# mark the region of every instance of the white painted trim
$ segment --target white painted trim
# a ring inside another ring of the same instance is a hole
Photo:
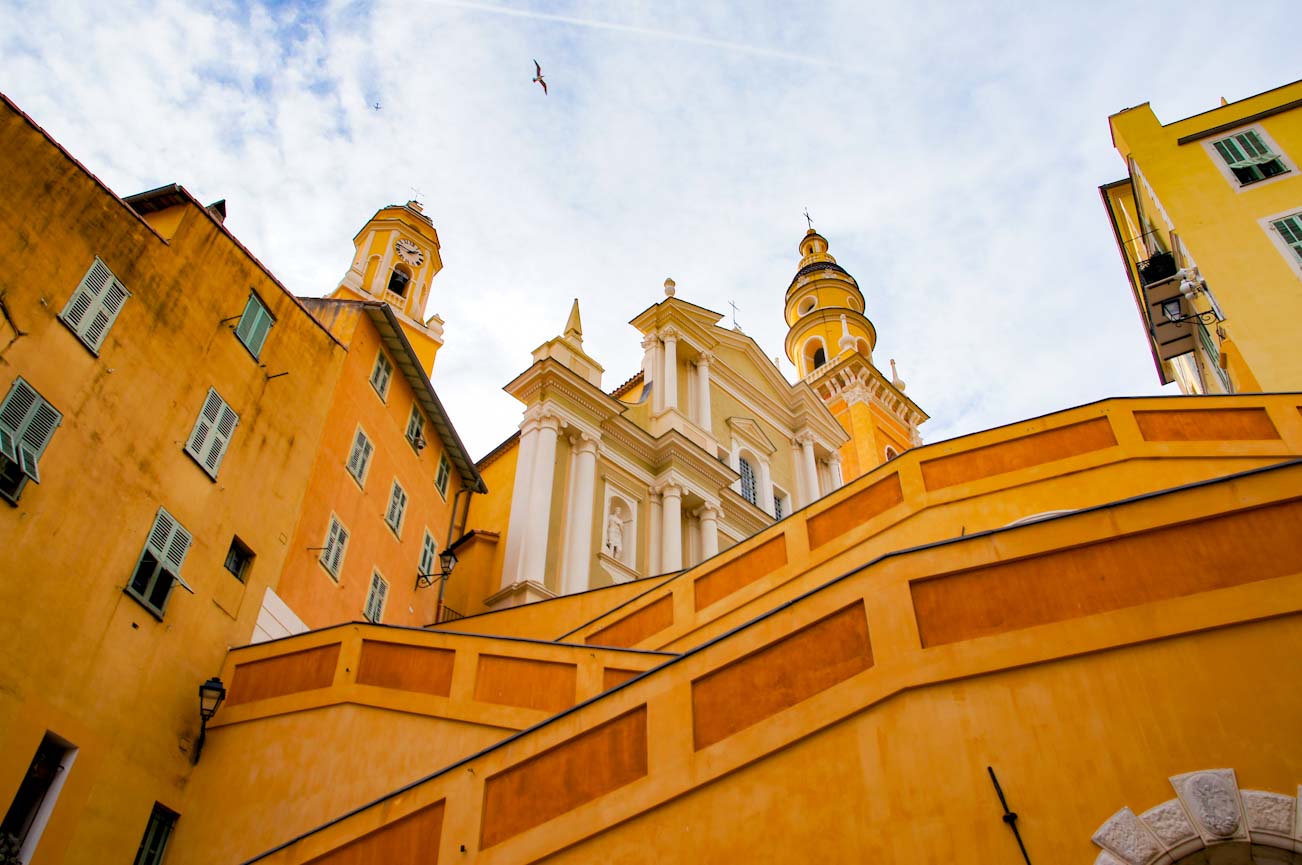
[[[1266,233],[1271,243],[1284,258],[1296,276],[1302,279],[1302,260],[1284,240],[1277,229],[1272,225],[1274,221],[1294,216],[1302,218],[1302,205],[1258,219],[1258,224]]]

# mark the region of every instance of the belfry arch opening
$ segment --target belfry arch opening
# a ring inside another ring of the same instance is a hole
[[[818,337],[813,337],[805,343],[803,355],[805,375],[826,364],[827,360],[826,349],[822,339]]]
[[[406,264],[396,264],[390,276],[387,286],[387,290],[405,299],[413,275],[411,270]]]

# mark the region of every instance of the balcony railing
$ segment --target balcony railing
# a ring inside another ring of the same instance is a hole
[[[1171,252],[1161,252],[1144,261],[1138,263],[1138,270],[1142,281],[1145,286],[1152,285],[1174,276],[1178,272],[1174,256]]]

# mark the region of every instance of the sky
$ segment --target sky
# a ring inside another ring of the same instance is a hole
[[[229,229],[296,294],[315,297],[333,291],[352,261],[352,237],[379,207],[418,197],[439,233],[444,270],[435,278],[428,311],[445,319],[445,338],[432,381],[473,457],[481,456],[517,429],[523,407],[500,388],[530,365],[530,350],[562,331],[573,298],[580,299],[586,350],[604,365],[607,390],[639,371],[643,352],[629,319],[662,298],[665,277],[676,280],[678,297],[732,318],[793,381],[796,372],[783,354],[783,295],[798,265],[806,207],[838,262],[857,278],[879,338],[873,360],[885,371],[894,357],[910,397],[932,416],[920,431],[933,442],[1111,396],[1173,392],[1161,390],[1097,187],[1125,175],[1110,142],[1108,115],[1148,101],[1165,124],[1299,78],[1293,5],[1269,0],[1252,4],[1250,28],[1213,2],[770,2],[766,0],[561,2],[449,0],[299,3],[0,0],[0,89],[120,196],[178,182],[204,202],[226,199]],[[542,65],[550,93],[532,83],[534,58]]]

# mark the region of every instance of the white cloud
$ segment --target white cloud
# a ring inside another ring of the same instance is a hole
[[[910,395],[933,416],[923,433],[932,441],[1111,395],[1153,392],[1158,386],[1096,187],[1124,173],[1107,137],[1107,114],[1147,100],[1166,122],[1286,82],[1294,52],[1283,3],[1256,4],[1254,38],[1226,39],[1231,26],[1215,4],[810,4],[681,2],[528,4],[479,2],[274,4],[10,3],[0,7],[4,91],[121,195],[176,181],[204,200],[228,199],[230,229],[295,291],[319,295],[332,290],[350,261],[352,235],[377,208],[421,190],[440,234],[445,265],[429,308],[448,322],[434,381],[471,451],[481,455],[513,430],[519,407],[499,389],[527,365],[531,348],[560,331],[573,296],[581,299],[588,348],[605,366],[611,387],[637,370],[641,351],[627,320],[660,297],[664,277],[677,279],[680,297],[726,314],[736,300],[740,325],[771,355],[782,353],[782,303],[808,207],[839,261],[859,279],[879,333],[878,364],[897,358]],[[547,74],[550,96],[530,83],[535,56]]]

